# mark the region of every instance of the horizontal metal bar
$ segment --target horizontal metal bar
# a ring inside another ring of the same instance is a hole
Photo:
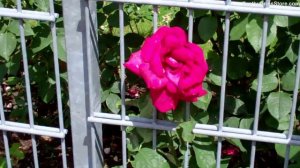
[[[269,142],[287,144],[288,140],[287,135],[283,133],[279,133],[263,131],[257,131],[257,135],[252,135],[252,130],[237,128],[227,127],[223,127],[222,133],[218,133],[218,127],[215,125],[200,124],[196,124],[195,128],[194,128],[193,132],[199,134],[205,134],[213,136],[225,137],[230,138],[236,138],[240,139],[257,141],[264,142]],[[175,131],[177,124],[169,121],[157,120],[157,123],[152,123],[152,119],[134,117],[130,117],[126,116],[125,120],[121,120],[121,116],[116,114],[101,113],[97,112],[94,117],[89,117],[88,120],[90,122],[94,122],[106,124],[126,126],[131,126],[145,128],[163,130]],[[296,135],[292,135],[291,144],[300,145],[300,136]]]
[[[95,117],[100,118],[104,118],[111,119],[120,120],[122,119],[120,115],[116,114],[107,113],[103,113],[95,112],[94,115]],[[146,123],[152,124],[153,123],[153,119],[141,117],[127,116],[125,116],[125,120],[128,121],[134,121]],[[170,121],[162,120],[157,119],[156,122],[157,124],[161,124],[169,126],[176,127],[176,124],[175,123]]]
[[[300,8],[298,7],[285,6],[271,5],[267,8],[264,8],[264,6],[260,4],[241,2],[233,2],[229,5],[226,5],[225,1],[221,1],[199,0],[195,2],[180,1],[158,0],[150,0],[152,1],[146,0],[109,0],[109,1],[122,3],[126,3],[145,4],[152,5],[171,6],[188,8],[195,9],[204,9],[220,11],[231,12],[252,13],[268,15],[276,15],[291,16],[300,17]],[[103,0],[97,0],[100,1],[105,1]]]
[[[18,12],[17,9],[4,8],[0,8],[0,16],[5,17],[9,17],[21,19],[31,19],[35,20],[50,21],[54,22],[54,21],[60,16],[56,13],[53,15],[47,12],[33,11],[26,10],[22,10],[22,12]]]
[[[1,121],[0,124],[0,130],[5,131],[22,133],[34,135],[47,136],[53,137],[56,138],[65,138],[65,134],[67,134],[67,129],[66,129],[62,132],[61,133],[59,128],[58,128],[42,126],[34,125],[34,128],[30,128],[30,126],[31,125],[22,123],[7,121],[5,121],[5,124],[1,124]]]
[[[226,138],[230,138],[246,140],[263,142],[270,143],[288,144],[295,145],[300,145],[300,141],[292,139],[292,140],[276,138],[263,136],[255,135],[249,135],[236,133],[226,132],[223,130],[222,132],[218,131],[205,130],[197,129],[193,129],[193,133],[198,134],[202,134],[210,136],[214,136]]]

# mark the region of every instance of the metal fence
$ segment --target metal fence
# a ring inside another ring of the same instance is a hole
[[[67,167],[67,159],[66,152],[65,135],[67,134],[67,130],[64,128],[63,115],[61,96],[61,90],[60,77],[58,57],[58,52],[56,30],[56,25],[55,21],[58,16],[54,11],[54,5],[53,0],[49,0],[49,5],[50,7],[48,12],[33,11],[27,10],[22,9],[22,4],[21,0],[16,0],[16,9],[10,8],[0,8],[0,16],[18,20],[19,22],[20,42],[22,54],[26,91],[26,99],[27,101],[29,124],[11,121],[6,121],[5,117],[3,101],[1,88],[0,91],[1,94],[0,99],[0,112],[1,120],[0,129],[3,134],[3,139],[5,151],[6,161],[7,167],[12,167],[9,141],[8,134],[13,132],[31,135],[32,149],[33,153],[34,167],[39,167],[38,151],[37,146],[37,136],[47,136],[55,138],[59,138],[61,142],[62,163],[63,167]],[[29,19],[48,22],[51,29],[52,40],[53,50],[53,55],[55,71],[55,77],[57,101],[58,119],[59,124],[58,128],[53,127],[49,127],[35,124],[34,119],[33,105],[30,81],[28,61],[29,60],[24,29],[24,23],[23,25],[25,19]]]
[[[184,0],[111,0],[111,1],[119,4],[119,9],[121,73],[121,94],[122,102],[120,115],[106,113],[101,111],[101,104],[99,92],[100,86],[99,82],[100,78],[98,68],[97,59],[99,58],[97,44],[97,30],[96,1],[64,1],[66,37],[68,57],[68,64],[72,119],[72,127],[80,125],[80,128],[73,129],[74,162],[76,167],[98,167],[103,160],[101,137],[101,124],[119,125],[122,129],[122,141],[123,167],[127,166],[126,143],[126,135],[125,128],[129,126],[153,129],[153,148],[155,149],[157,143],[156,130],[166,130],[175,131],[177,124],[156,119],[157,115],[155,109],[153,112],[153,119],[132,117],[126,115],[125,102],[125,92],[124,88],[125,72],[123,65],[124,61],[124,14],[123,7],[124,3],[144,4],[153,5],[153,26],[155,32],[158,22],[157,20],[158,14],[157,10],[158,6],[171,6],[187,8],[189,12],[188,19],[189,41],[192,41],[193,23],[193,9],[201,9],[221,11],[226,12],[225,21],[225,28],[222,71],[221,100],[219,110],[219,121],[218,125],[197,124],[193,130],[193,134],[200,134],[218,137],[217,160],[217,167],[220,167],[221,158],[222,138],[235,138],[245,140],[252,141],[250,167],[254,167],[255,154],[256,148],[256,142],[278,143],[287,145],[284,167],[288,167],[290,145],[300,145],[300,136],[293,135],[293,126],[295,114],[300,73],[300,59],[298,59],[297,68],[297,77],[293,95],[293,101],[290,118],[288,133],[279,133],[262,131],[258,130],[259,115],[263,74],[268,23],[268,15],[280,15],[300,17],[300,8],[296,7],[280,6],[270,4],[270,0],[266,0],[264,4],[256,4],[249,2],[236,2],[228,0],[224,1],[214,0],[194,0],[192,1]],[[232,128],[223,126],[224,114],[226,76],[227,72],[228,48],[229,44],[230,16],[231,12],[252,13],[261,15],[264,17],[259,66],[258,85],[256,100],[254,125],[252,130],[236,128]],[[186,153],[184,167],[188,167],[188,152]],[[185,113],[188,118],[190,110],[188,103]]]
[[[153,5],[153,26],[155,31],[158,24],[158,14],[157,10],[158,6],[173,6],[187,8],[189,12],[188,18],[189,20],[189,41],[192,41],[193,23],[193,9],[206,9],[226,12],[225,21],[225,28],[222,71],[221,100],[219,110],[219,121],[218,125],[197,124],[193,130],[193,134],[200,134],[218,137],[217,160],[217,167],[220,167],[221,160],[222,138],[233,138],[252,141],[250,167],[254,167],[254,163],[256,147],[256,142],[278,143],[287,145],[284,167],[288,167],[289,155],[291,145],[300,145],[300,136],[293,135],[293,127],[295,115],[300,74],[300,59],[298,59],[294,92],[288,132],[284,133],[267,132],[258,130],[258,126],[265,53],[268,24],[268,15],[282,15],[300,17],[300,8],[294,7],[271,5],[270,0],[266,0],[265,4],[257,4],[242,2],[211,0],[196,0],[192,1],[176,0],[110,0],[119,4],[121,73],[121,96],[122,100],[121,111],[121,115],[105,113],[101,111],[100,88],[100,76],[98,60],[99,56],[98,51],[98,41],[97,28],[97,1],[89,0],[72,1],[64,0],[63,5],[66,45],[68,57],[68,69],[70,104],[74,160],[75,167],[99,167],[103,164],[102,133],[102,124],[119,125],[122,129],[122,141],[123,167],[127,166],[126,135],[125,128],[129,126],[153,129],[153,148],[155,149],[157,142],[156,130],[163,130],[176,131],[176,124],[166,121],[156,119],[157,115],[155,110],[153,110],[153,119],[132,117],[126,115],[125,100],[125,70],[123,66],[124,60],[124,18],[123,3],[129,3]],[[19,20],[19,26],[23,59],[29,120],[28,124],[19,123],[5,120],[4,110],[2,96],[0,96],[0,106],[1,122],[0,129],[3,133],[3,138],[7,163],[7,167],[12,167],[10,160],[9,145],[7,132],[16,132],[30,134],[31,136],[34,160],[34,166],[39,167],[36,136],[43,135],[61,139],[63,167],[67,167],[65,140],[66,130],[64,129],[60,88],[60,81],[57,49],[56,28],[55,21],[58,15],[54,13],[53,0],[49,0],[50,6],[49,12],[42,12],[22,10],[21,5],[21,0],[17,0],[17,9],[0,8],[0,16],[10,17]],[[259,14],[264,17],[259,67],[258,86],[256,98],[254,126],[252,130],[227,127],[223,126],[226,84],[230,22],[230,12],[252,13]],[[28,67],[28,63],[23,23],[23,19],[30,19],[48,21],[50,24],[53,41],[53,47],[55,70],[57,99],[59,118],[59,127],[55,128],[36,125],[34,124]],[[187,102],[187,107],[185,113],[187,119],[190,112],[189,105]],[[186,153],[184,167],[188,167],[188,152]]]
[[[155,31],[158,24],[158,14],[157,10],[158,6],[171,6],[187,8],[189,12],[188,19],[189,20],[188,33],[189,41],[192,41],[193,23],[193,9],[201,9],[221,11],[226,12],[225,21],[225,28],[222,71],[221,100],[219,111],[219,121],[218,125],[197,124],[193,130],[193,134],[200,134],[218,137],[217,160],[217,168],[220,167],[221,158],[222,138],[234,138],[244,140],[252,141],[250,167],[254,167],[254,163],[256,147],[256,142],[278,143],[287,145],[284,167],[288,166],[290,147],[292,145],[300,145],[300,136],[293,135],[293,128],[297,99],[298,88],[300,72],[300,59],[298,59],[297,68],[297,77],[293,97],[293,103],[290,116],[289,129],[287,133],[279,133],[262,131],[258,130],[259,115],[263,74],[268,23],[268,15],[280,15],[300,17],[300,8],[296,7],[280,6],[270,4],[270,0],[266,0],[265,4],[256,4],[249,2],[242,2],[210,0],[195,0],[191,1],[179,0],[110,0],[119,4],[120,51],[121,64],[121,94],[122,102],[120,115],[106,113],[101,111],[100,94],[99,96],[100,83],[99,68],[97,62],[98,55],[97,40],[101,43],[101,39],[97,39],[97,30],[96,1],[64,1],[66,39],[68,56],[68,69],[69,77],[72,124],[73,128],[76,126],[76,130],[73,129],[74,159],[75,166],[80,167],[98,167],[103,158],[102,152],[101,133],[101,124],[120,125],[122,132],[122,141],[123,167],[127,166],[126,143],[126,135],[125,128],[128,126],[146,128],[153,130],[153,148],[155,149],[157,141],[156,130],[166,130],[175,131],[177,124],[161,120],[156,119],[156,110],[153,111],[153,119],[132,117],[126,115],[125,102],[125,87],[124,83],[125,75],[125,70],[123,66],[124,60],[124,14],[123,7],[124,3],[128,3],[153,5],[153,26]],[[255,108],[255,115],[253,130],[227,127],[223,126],[225,98],[225,90],[227,68],[230,22],[230,12],[250,13],[259,14],[264,17],[259,66],[258,85]],[[188,154],[186,154],[184,167],[188,167]],[[185,113],[188,118],[190,110],[188,103]],[[81,144],[85,144],[84,148]]]

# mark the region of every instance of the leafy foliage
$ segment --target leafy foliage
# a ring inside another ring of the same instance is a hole
[[[197,44],[203,48],[210,70],[203,85],[209,93],[190,104],[191,113],[190,121],[186,121],[184,115],[185,103],[180,103],[177,109],[170,113],[157,115],[158,119],[170,120],[179,123],[176,132],[158,131],[158,139],[157,152],[167,160],[170,167],[182,167],[183,156],[186,151],[186,142],[191,144],[191,152],[190,163],[191,167],[215,167],[216,161],[216,144],[215,139],[193,135],[191,131],[196,123],[213,124],[218,124],[222,64],[225,18],[225,14],[221,12],[202,10],[194,10],[193,42]],[[300,32],[297,28],[300,24],[300,19],[283,16],[268,16],[268,25],[265,60],[261,92],[259,130],[265,130],[277,132],[287,131],[289,126],[289,116],[291,112],[292,94],[294,87],[299,40],[298,36]],[[254,120],[255,101],[258,85],[258,68],[260,56],[264,17],[252,14],[230,13],[231,24],[230,28],[226,91],[224,125],[230,127],[252,129]],[[114,83],[120,79],[119,71],[120,67],[119,42],[119,33],[117,13],[117,8],[114,3],[103,2],[97,18],[101,17],[101,25],[99,29],[101,42],[101,67],[102,77],[101,81],[103,97],[107,100],[108,94],[115,94],[117,101],[119,93],[110,93]],[[152,6],[146,5],[125,4],[124,8],[125,16],[125,55],[127,59],[132,52],[139,49],[143,42],[152,32]],[[129,72],[126,72],[126,110],[129,115],[148,118],[152,118],[153,110],[146,87],[142,80]],[[127,128],[129,159],[133,165],[141,161],[139,157],[135,157],[145,148],[151,148],[152,130],[141,128]],[[174,7],[158,7],[158,25],[178,26],[188,31],[188,10]],[[249,158],[250,148],[250,142],[233,139],[226,139],[226,143],[233,145],[242,153],[240,161],[234,162],[236,156],[223,157],[222,167],[238,167],[248,165],[245,161]],[[104,110],[116,113],[114,107],[109,106],[107,102],[102,104]],[[299,115],[297,110],[296,123],[299,123]],[[295,134],[300,133],[295,124]],[[263,152],[271,149],[263,147]],[[116,19],[112,21],[112,17]]]
[[[23,57],[27,56],[28,66],[30,81],[34,118],[35,124],[49,126],[57,126],[58,122],[57,116],[56,85],[54,70],[52,38],[54,36],[51,32],[51,26],[49,22],[26,19],[22,20],[6,17],[1,17],[0,24],[0,69],[1,95],[3,98],[4,109],[6,120],[28,123],[28,105],[26,95],[25,79],[24,74],[25,70],[23,66],[24,61]],[[65,113],[65,126],[69,128],[68,97],[68,93],[66,69],[66,61],[63,21],[61,16],[56,20],[57,30],[58,49],[59,65],[61,78],[63,109]],[[8,134],[10,141],[10,152],[12,159],[12,163],[13,167],[20,167],[21,160],[26,160],[27,164],[31,164],[31,161],[25,159],[28,154],[32,153],[30,143],[25,143],[27,137],[11,138],[12,134]],[[22,0],[22,8],[27,10],[44,11],[49,11],[49,2],[42,0]],[[13,0],[0,0],[0,6],[7,8],[16,8],[17,2]],[[54,5],[58,14],[62,16],[62,1],[55,1]],[[25,45],[23,49],[21,43],[20,27],[24,29],[25,41]],[[55,150],[52,144],[48,146],[53,148],[48,150],[49,155],[53,155]],[[6,165],[6,160],[1,158],[0,165]],[[37,138],[37,142],[41,147],[44,143]],[[21,167],[27,167],[24,163]],[[27,144],[28,147],[23,147]]]
[[[185,103],[181,102],[177,109],[167,114],[158,114],[158,119],[169,120],[178,123],[177,132],[163,131],[157,131],[157,151],[151,150],[152,130],[141,128],[127,127],[127,146],[129,163],[134,167],[141,167],[149,165],[157,165],[157,167],[182,167],[183,158],[189,142],[191,151],[190,163],[191,167],[215,167],[216,161],[216,139],[192,134],[195,123],[212,124],[218,124],[218,119],[224,39],[225,16],[224,12],[204,10],[194,10],[193,42],[197,44],[203,48],[210,70],[203,85],[209,91],[207,95],[190,104],[191,114],[188,120],[184,117]],[[300,19],[286,16],[268,16],[267,38],[260,110],[259,130],[283,132],[288,130],[292,103],[292,93],[296,76],[296,64],[299,46],[299,33]],[[231,13],[230,18],[231,24],[230,28],[225,107],[224,126],[249,129],[253,128],[255,102],[258,85],[258,68],[260,56],[264,16],[251,14]],[[23,20],[23,25],[26,38],[26,46],[29,66],[30,80],[33,95],[35,118],[36,123],[46,125],[53,125],[57,123],[44,118],[49,115],[42,112],[43,109],[49,109],[56,104],[54,71],[52,53],[53,49],[49,23],[32,20]],[[116,114],[120,113],[121,98],[120,91],[120,53],[118,4],[108,2],[98,2],[98,23],[101,78],[101,97],[102,109]],[[8,88],[3,95],[5,108],[9,120],[27,122],[26,92],[22,64],[22,49],[20,44],[19,21],[10,18],[2,17],[0,23],[0,80],[4,88]],[[125,43],[125,58],[129,57],[131,53],[139,49],[143,42],[153,31],[152,6],[144,5],[124,4]],[[152,118],[153,110],[144,82],[129,72],[126,72],[126,111],[129,116]],[[186,30],[188,29],[188,10],[175,7],[158,7],[158,25],[179,26]],[[68,107],[65,45],[64,44],[64,30],[62,26],[62,18],[57,19],[57,34],[60,70],[61,70],[62,87],[64,110]],[[236,156],[222,157],[222,167],[244,167],[250,152],[250,142],[225,138],[225,142],[238,148],[242,155],[239,161],[232,163]],[[42,11],[48,11],[48,1],[40,0],[26,0],[21,2],[24,9],[32,9]],[[261,147],[261,151],[268,151],[275,150],[278,156],[284,158],[285,147],[277,144],[275,146]],[[17,161],[24,159],[24,154],[19,148],[20,144],[11,144],[11,152]],[[296,159],[299,154],[298,147],[291,147],[291,166],[296,168],[299,164]],[[15,2],[10,0],[0,0],[0,6],[16,8]],[[294,133],[299,135],[299,111],[297,111],[295,120]],[[55,1],[55,6],[61,17],[61,1]],[[0,165],[5,166],[5,160],[0,157]],[[64,120],[68,120],[68,114]],[[284,162],[279,158],[278,162]]]

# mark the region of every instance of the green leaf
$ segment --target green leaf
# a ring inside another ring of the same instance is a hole
[[[109,92],[116,93],[120,93],[120,83],[121,82],[117,81],[115,82],[114,82],[112,86],[111,86],[109,90],[111,91]]]
[[[268,96],[267,101],[267,106],[270,113],[277,121],[283,120],[282,119],[289,114],[292,106],[292,99],[289,94],[282,92],[273,92]]]
[[[231,158],[229,157],[225,158],[222,158],[221,163],[221,168],[228,168],[228,166],[230,162]]]
[[[299,159],[300,155],[300,146],[292,146],[291,145],[290,150],[289,158],[295,160],[293,159],[297,159],[299,163],[298,157]],[[287,145],[281,144],[275,144],[275,149],[277,153],[280,157],[285,158],[286,146]]]
[[[281,16],[278,15],[274,16],[274,22],[277,26],[282,27],[286,27],[291,26],[297,23],[298,21],[299,23],[299,20],[295,18],[286,16]]]
[[[256,52],[260,51],[261,45],[262,29],[256,19],[252,19],[246,26],[246,30],[248,39],[250,43]]]
[[[181,123],[177,126],[176,131],[179,137],[186,142],[192,142],[194,140],[195,136],[192,131],[194,128],[196,124],[196,122],[194,121],[189,121]]]
[[[200,109],[204,110],[205,111],[207,110],[212,98],[212,93],[208,90],[210,90],[207,84],[205,83],[203,83],[203,87],[204,87],[206,91],[207,89],[207,94],[205,96],[199,97],[197,101],[192,103],[194,104],[192,105],[194,105]]]
[[[138,101],[138,107],[140,111],[140,117],[151,118],[152,118],[153,113],[153,109],[154,107],[152,105],[151,98],[150,100],[149,94],[146,94],[142,96]]]
[[[293,49],[296,48],[300,45],[298,44],[300,43],[296,43],[294,40],[294,42],[290,44],[290,46],[286,52],[284,56],[285,58],[286,56],[293,65],[297,59],[298,55],[297,57],[297,53],[298,51],[295,52],[294,50],[299,50],[297,49]],[[297,46],[297,47],[293,47],[296,46]]]
[[[246,152],[248,150],[242,145],[244,144],[242,144],[240,139],[226,139],[228,142],[238,147],[239,147],[239,148],[242,152]]]
[[[245,118],[241,119],[240,123],[239,128],[247,129],[251,129],[254,121],[254,118]]]
[[[196,156],[196,160],[198,167],[203,168],[215,168],[216,166],[216,160],[215,149],[216,151],[214,144],[210,145],[203,145],[193,144],[192,146]]]
[[[7,72],[7,74],[12,76],[16,76],[19,71],[20,66],[21,62],[21,54],[17,53],[19,54],[15,54],[11,56],[9,60],[6,64]]]
[[[44,11],[45,12],[49,11],[49,1],[45,0],[35,0],[34,3],[40,11]]]
[[[295,82],[296,76],[294,69],[292,69],[282,76],[281,81],[281,85],[283,90],[289,91],[293,91],[295,86]]]
[[[15,85],[19,83],[20,82],[20,78],[12,76],[11,77],[7,77],[9,78],[5,81],[7,84],[8,85]]]
[[[14,51],[16,47],[17,43],[17,40],[14,34],[7,32],[5,33],[0,33],[0,56],[6,60],[7,61],[8,61],[10,56]]]
[[[216,17],[208,16],[207,17],[203,17],[200,21],[198,25],[198,33],[200,37],[203,41],[207,41],[208,40],[213,36],[217,29],[218,23],[217,24],[217,19]]]
[[[106,104],[109,109],[112,112],[116,114],[120,111],[121,99],[118,95],[114,94],[109,94],[109,95],[106,99]]]
[[[153,131],[152,129],[140,128],[136,128],[137,133],[143,138],[143,142],[146,143],[151,142],[152,140],[153,135]]]
[[[235,98],[231,96],[226,96],[225,105],[225,111],[229,113],[234,115],[238,115],[247,113],[247,110],[245,106],[245,103],[241,100],[237,98]]]
[[[224,126],[229,127],[238,128],[240,123],[240,118],[236,117],[229,117],[225,119]]]
[[[135,157],[135,159],[132,163],[132,166],[135,168],[168,168],[170,167],[166,159],[159,154],[155,151],[151,149],[147,148],[142,148],[137,154]]]
[[[20,36],[19,27],[19,21],[17,20],[12,20],[8,26],[7,29],[11,32],[15,34],[16,36]],[[35,34],[32,29],[31,26],[30,22],[26,21],[28,22],[26,22],[23,24],[24,32],[25,36],[30,36],[35,35]]]
[[[62,28],[58,28],[57,31],[57,46],[58,56],[59,60],[60,60],[64,62],[66,62],[67,61],[66,50],[65,44],[64,31]],[[53,52],[53,46],[51,43],[51,48]]]
[[[280,16],[276,15],[278,16],[274,16],[274,22],[277,26],[282,27],[288,27],[289,25],[289,17],[287,16]]]
[[[260,91],[265,92],[269,92],[277,88],[278,84],[278,80],[276,76],[276,74],[272,73],[271,74],[265,75],[263,76],[262,83],[262,90]],[[257,88],[258,82],[256,78],[252,83],[252,84],[251,88],[256,91],[257,91]]]
[[[246,17],[242,17],[235,22],[233,24],[232,28],[230,32],[230,40],[240,40],[241,37],[245,34],[246,30],[245,28],[247,23],[248,23],[248,16],[244,16]]]
[[[52,43],[52,39],[50,35],[48,37],[44,37],[40,36],[34,39],[32,45],[32,52],[35,53],[36,53],[42,50],[47,47]]]
[[[102,86],[100,91],[101,99],[101,103],[105,102],[110,93],[110,91],[108,90],[103,91],[102,88]]]
[[[7,166],[6,162],[6,158],[4,157],[0,157],[0,168],[6,168]],[[0,3],[1,4],[1,1]],[[1,8],[1,5],[0,6]]]
[[[131,134],[127,134],[127,149],[132,152],[135,152],[139,150],[140,144],[138,136],[136,134],[130,133]]]
[[[18,148],[20,148],[20,144],[18,143],[13,143],[10,148],[10,152],[12,157],[16,158],[17,160],[21,160],[25,158],[25,156],[23,152]]]
[[[262,24],[263,22],[261,17],[254,17],[246,26],[246,31],[248,39],[250,43],[256,52],[259,52],[260,48],[261,50],[262,32]],[[269,24],[270,26],[268,28],[267,42],[266,46],[269,46],[276,38],[277,28],[275,24],[273,24],[273,20],[269,19]]]
[[[38,89],[38,93],[42,100],[46,103],[48,103],[53,100],[53,99],[55,95],[55,85],[50,83],[52,79],[50,78],[49,77],[47,81],[41,81],[39,84]]]

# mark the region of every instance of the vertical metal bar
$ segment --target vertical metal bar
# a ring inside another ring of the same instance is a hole
[[[33,127],[34,129],[34,121],[32,103],[32,99],[31,95],[30,82],[28,66],[28,61],[26,47],[26,42],[25,37],[23,24],[23,20],[21,19],[19,19],[19,29],[20,33],[21,45],[23,59],[23,63],[25,78],[26,92],[28,109],[29,115],[29,122],[31,130]],[[34,163],[35,167],[38,168],[39,166],[38,162],[37,149],[36,140],[35,135],[31,135],[32,144]],[[22,11],[21,0],[17,0],[17,11],[20,12]]]
[[[87,37],[91,37],[87,42],[87,46],[92,46],[92,48],[86,52],[88,52],[88,58],[87,56],[88,63],[87,67],[89,72],[88,76],[89,94],[90,116],[94,116],[94,112],[101,112],[101,97],[99,93],[100,87],[99,80],[95,80],[95,77],[99,77],[100,73],[99,64],[99,57],[98,38],[97,7],[97,1],[89,1],[88,9],[86,7],[85,21],[86,19],[86,31]],[[102,138],[102,124],[96,123],[91,123],[91,147],[92,164],[94,168],[99,167],[99,165],[104,166],[103,151],[102,145],[103,146],[101,135]]]
[[[123,65],[125,61],[124,46],[124,18],[123,3],[119,3],[119,17],[120,35],[120,58],[121,76],[121,97],[122,101],[121,106],[121,116],[122,120],[125,120],[126,113],[125,104],[125,69]],[[127,163],[126,136],[126,128],[125,126],[121,126],[122,136],[122,159],[123,167],[125,168],[127,167]]]
[[[6,160],[7,165],[5,165],[9,168],[11,168],[12,167],[11,162],[10,154],[9,145],[7,134],[7,132],[6,131],[2,131],[3,133],[3,137],[4,145]],[[5,118],[4,109],[2,96],[1,87],[0,90],[0,108],[1,124],[4,125],[5,123]]]
[[[153,8],[153,33],[155,33],[158,27],[158,6],[154,5]],[[153,129],[152,138],[152,149],[155,150],[156,150],[157,142],[157,130],[155,129]],[[156,124],[157,116],[157,111],[153,105],[153,117],[152,115],[153,120],[153,124]]]
[[[223,56],[222,72],[221,87],[221,92],[220,103],[219,118],[218,131],[221,132],[222,132],[223,127],[224,115],[225,95],[226,87],[226,79],[227,71],[228,53],[229,38],[230,24],[230,13],[228,12],[226,12],[225,21],[225,32],[224,37]],[[217,156],[217,161],[216,167],[219,168],[220,168],[221,164],[221,160],[222,144],[222,138],[220,137],[218,137]],[[231,0],[227,0],[225,5],[229,5],[231,2]]]
[[[290,140],[293,134],[294,121],[295,117],[296,107],[297,103],[298,91],[299,87],[300,73],[300,46],[299,44],[298,54],[297,67],[296,74],[295,85],[293,93],[293,100],[292,107],[291,111],[290,120],[289,126],[287,139],[289,139]],[[287,168],[288,166],[290,150],[290,145],[287,145],[286,149],[284,165],[284,168]]]
[[[258,82],[256,98],[255,109],[254,121],[253,128],[253,135],[256,135],[258,130],[259,114],[260,110],[261,94],[262,84],[264,67],[265,55],[266,48],[266,44],[268,29],[268,16],[264,15],[263,26],[263,28],[261,46],[260,60],[259,67]],[[256,143],[256,141],[252,141],[251,148],[250,164],[250,168],[254,168],[255,164]],[[265,5],[265,7],[268,7],[270,3],[270,1],[268,0],[266,0]]]
[[[58,113],[59,121],[59,127],[61,133],[62,131],[63,133],[64,129],[63,113],[62,106],[61,85],[60,79],[58,55],[57,40],[56,26],[55,22],[50,22],[53,45],[53,50],[55,73],[56,88],[57,102]],[[65,138],[62,138],[61,141],[62,159],[63,167],[66,168],[67,166],[66,149]],[[50,15],[54,15],[54,7],[53,0],[49,0],[50,14]]]
[[[93,131],[92,124],[87,121],[87,117],[91,115],[92,111],[98,111],[100,108],[100,103],[98,98],[100,97],[99,90],[100,81],[99,74],[99,68],[94,51],[95,49],[95,44],[88,45],[88,41],[91,41],[90,30],[87,26],[89,21],[93,23],[89,25],[94,27],[94,19],[96,17],[96,8],[89,8],[91,5],[95,7],[96,3],[95,1],[81,0],[83,1],[63,1],[64,24],[65,30],[68,74],[69,95],[70,101],[71,121],[72,133],[74,166],[79,168],[102,167],[102,161],[100,156],[99,162],[93,162],[94,153],[92,154],[94,146],[92,142],[95,141],[96,137],[100,140],[102,139],[101,124],[96,126],[101,129]],[[88,16],[91,16],[93,19],[90,20]],[[90,78],[92,77],[92,83],[90,83]],[[92,133],[96,132],[96,134]]]
[[[193,11],[192,9],[188,9],[188,41],[191,42],[192,42],[193,38]],[[187,149],[184,155],[184,168],[188,168],[189,166],[190,147],[189,143],[186,143],[186,147]],[[185,117],[184,115],[185,121],[188,121],[190,117],[190,103],[188,102],[186,102]]]
[[[284,164],[284,168],[288,168],[289,160],[290,150],[290,146],[292,145],[287,145],[286,148],[285,157]]]

